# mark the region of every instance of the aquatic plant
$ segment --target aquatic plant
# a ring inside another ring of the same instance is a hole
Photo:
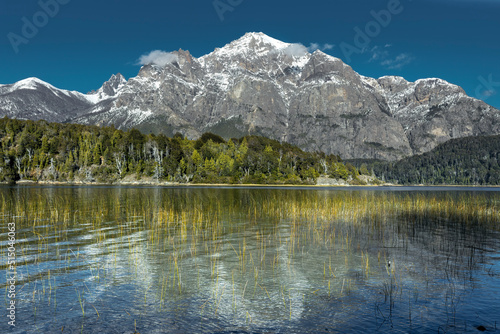
[[[347,297],[360,288],[359,284],[372,278],[380,281],[378,288],[389,305],[410,286],[402,279],[416,269],[401,264],[388,253],[392,247],[410,250],[413,242],[420,241],[419,233],[437,224],[447,230],[426,245],[430,252],[445,251],[454,258],[441,260],[440,268],[452,281],[464,276],[463,267],[473,270],[479,264],[477,252],[472,248],[457,247],[457,242],[474,241],[485,230],[499,231],[500,209],[497,196],[440,193],[430,194],[389,192],[385,193],[344,191],[336,192],[302,190],[196,189],[104,188],[100,189],[68,188],[50,194],[50,189],[25,188],[8,188],[11,193],[0,191],[0,216],[16,222],[19,244],[18,267],[24,278],[17,284],[26,284],[33,293],[33,303],[38,310],[45,304],[56,303],[56,291],[64,290],[63,277],[75,271],[86,271],[86,280],[72,282],[81,311],[81,316],[85,316],[85,304],[91,304],[99,319],[104,312],[92,305],[93,292],[99,288],[106,291],[115,285],[136,281],[136,302],[162,312],[178,301],[200,295],[203,301],[198,308],[201,314],[216,316],[223,312],[237,319],[246,319],[248,323],[264,322],[266,315],[255,306],[273,308],[283,321],[299,317],[300,307],[308,297],[331,301]],[[57,264],[48,269],[44,264],[50,261]],[[159,261],[159,265],[149,266],[150,261]],[[301,268],[307,268],[307,277]]]

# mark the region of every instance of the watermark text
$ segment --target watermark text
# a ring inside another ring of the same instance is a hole
[[[40,29],[44,27],[49,23],[50,19],[55,17],[59,13],[61,5],[69,4],[70,0],[39,0],[38,4],[41,9],[35,13],[29,18],[25,16],[21,18],[22,24],[20,33],[10,32],[6,35],[16,55],[19,51],[19,47],[24,44],[28,44],[39,32]]]
[[[482,100],[486,100],[492,96],[497,94],[497,90],[500,86],[500,81],[494,81],[493,79],[493,75],[489,74],[488,78],[484,78],[483,76],[479,76],[478,78],[479,84],[476,88],[475,93],[475,97]]]
[[[7,252],[8,250],[7,259],[7,293],[8,301],[7,312],[8,324],[13,327],[15,327],[16,315],[16,274],[17,276],[16,267],[16,226],[14,222],[8,224],[8,233]]]
[[[387,28],[392,21],[393,17],[402,13],[404,8],[400,0],[389,0],[387,4],[387,8],[379,11],[373,10],[369,12],[373,19],[365,24],[363,29],[357,26],[354,29],[355,34],[352,45],[343,41],[339,46],[343,54],[346,61],[350,63],[352,54],[361,54],[366,50],[374,38],[381,34],[383,28]]]
[[[214,0],[212,3],[217,14],[221,22],[225,20],[224,15],[228,12],[233,12],[236,7],[240,5],[244,1],[242,0]]]

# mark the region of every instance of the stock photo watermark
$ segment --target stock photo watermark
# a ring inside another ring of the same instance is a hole
[[[404,6],[402,5],[400,0],[389,0],[386,8],[378,11],[373,10],[369,12],[374,19],[366,23],[363,29],[358,26],[354,28],[355,35],[353,40],[353,44],[342,42],[339,46],[343,54],[346,61],[350,63],[352,54],[361,54],[366,50],[374,38],[380,35],[383,29],[388,27],[392,21],[393,17],[401,14],[404,10]],[[413,0],[407,0],[410,2]]]
[[[484,78],[483,76],[479,76],[478,78],[479,84],[476,88],[475,92],[475,96],[476,98],[484,101],[493,96],[497,94],[497,90],[500,86],[500,81],[494,81],[493,79],[493,75],[489,74],[488,78]]]
[[[233,12],[235,8],[243,3],[243,0],[214,0],[212,3],[217,14],[221,22],[223,22],[225,18],[224,19],[224,15],[228,12]]]
[[[59,13],[61,5],[66,5],[72,0],[40,0],[38,3],[40,10],[36,12],[30,17],[23,16],[21,19],[22,24],[19,33],[10,32],[6,35],[15,53],[19,53],[19,47],[24,44],[28,44],[32,39],[36,37],[40,30],[48,24],[51,18],[53,18]]]
[[[8,225],[7,260],[7,271],[6,275],[7,279],[7,294],[8,300],[7,313],[8,323],[10,327],[15,327],[16,317],[16,281],[17,277],[16,264],[16,226],[14,222],[8,223]]]

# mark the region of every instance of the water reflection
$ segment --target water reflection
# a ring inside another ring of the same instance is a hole
[[[500,313],[499,282],[499,208],[500,192],[472,192],[343,190],[171,188],[4,187],[0,189],[2,195],[1,222],[15,221],[18,241],[18,323],[13,332],[149,333],[154,332],[364,332],[368,331],[421,332],[476,332],[479,325],[496,332]],[[2,259],[6,258],[6,233],[1,233]],[[0,284],[6,288],[6,278]]]

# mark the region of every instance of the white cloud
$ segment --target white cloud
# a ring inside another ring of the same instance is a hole
[[[386,67],[389,69],[400,69],[404,66],[407,65],[413,61],[414,59],[413,57],[406,53],[402,53],[397,56],[396,57],[391,59],[387,59],[381,62],[381,65]]]
[[[389,50],[392,45],[387,43],[385,46],[375,46],[370,49],[365,49],[363,53],[368,52],[372,55],[368,61],[369,62],[375,62],[388,69],[396,69],[398,70],[407,65],[411,63],[415,59],[410,54],[406,53],[402,53],[396,56],[391,56],[391,52]]]
[[[293,43],[286,47],[274,52],[280,52],[285,54],[286,55],[296,57],[301,57],[308,53],[312,53],[317,50],[330,50],[334,48],[334,44],[329,44],[327,43],[323,45],[321,45],[318,43],[312,43],[307,47],[302,44],[298,43]]]
[[[486,90],[482,92],[482,95],[486,97],[490,97],[496,95],[497,92],[494,90]]]
[[[309,47],[308,46],[308,51],[310,52],[314,52],[316,50],[320,49],[320,45],[317,43],[311,43]]]
[[[318,43],[311,43],[309,47],[307,48],[310,53],[311,51],[311,53],[317,50],[326,51],[326,50],[330,50],[334,48],[334,45],[332,44],[326,43],[322,45],[321,45]]]
[[[172,63],[177,61],[179,57],[175,54],[171,52],[167,52],[159,50],[155,50],[148,53],[150,54],[145,54],[140,57],[137,62],[137,65],[145,65],[152,64],[164,67],[165,66]]]
[[[293,44],[292,44],[285,48],[281,50],[283,53],[289,56],[300,57],[304,56],[308,51],[308,50],[304,45],[297,43]]]
[[[371,53],[371,57],[369,61],[370,62],[376,61],[380,61],[389,57],[389,53],[387,50],[383,49],[378,46],[374,46],[370,51]]]

